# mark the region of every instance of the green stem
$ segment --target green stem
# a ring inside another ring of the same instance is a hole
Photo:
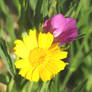
[[[32,90],[33,82],[29,83],[28,84],[28,90],[27,88],[28,92],[32,92]]]

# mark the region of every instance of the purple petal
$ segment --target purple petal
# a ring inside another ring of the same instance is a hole
[[[56,14],[58,15],[55,15],[51,18],[53,19],[49,19],[45,21],[44,26],[44,32],[51,32],[54,36],[55,40],[54,38],[54,42],[60,42],[61,44],[68,43],[74,40],[78,35],[78,31],[76,25],[76,20],[71,18],[63,18],[65,17],[61,14]]]
[[[74,40],[78,35],[78,30],[74,29],[72,30],[70,31],[72,32],[63,32],[62,35],[59,36],[56,41],[60,42],[61,44],[68,43]]]
[[[53,30],[51,26],[51,19],[47,19],[49,20],[46,20],[43,26],[44,30],[45,33],[49,32],[53,33]]]

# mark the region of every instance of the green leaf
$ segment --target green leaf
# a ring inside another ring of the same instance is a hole
[[[14,31],[14,24],[13,17],[10,15],[8,15],[6,19],[6,29],[9,35],[10,36],[12,41],[14,41],[16,38]]]
[[[50,18],[55,14],[58,12],[56,10],[57,0],[51,0],[50,3],[48,14],[48,15]]]
[[[2,41],[0,45],[0,55],[4,62],[8,70],[12,77],[13,75],[14,77],[15,72],[15,68],[13,64],[13,62],[9,54],[9,53],[6,42],[3,40]]]
[[[15,4],[18,11],[19,16],[20,18],[21,12],[21,6],[19,2],[19,0],[13,0],[14,4]]]
[[[88,80],[86,86],[88,91],[90,91],[92,88],[92,76],[91,74],[88,78]]]
[[[39,25],[42,21],[42,19],[41,9],[42,5],[42,0],[38,0],[37,5],[35,11],[35,18],[34,16],[35,22],[35,26],[38,27]]]
[[[2,28],[0,26],[0,37],[3,39],[5,39],[4,33]]]
[[[3,84],[8,84],[9,80],[9,77],[7,73],[2,73],[4,74],[0,74],[0,82],[5,83]]]
[[[11,90],[13,90],[15,86],[14,85],[14,79],[12,77],[11,80],[10,80],[8,85],[7,86],[7,92],[16,92],[18,91],[15,91],[16,89],[14,91]]]
[[[38,0],[30,0],[30,4],[33,11],[35,11],[37,3]]]
[[[0,8],[3,13],[7,16],[8,14],[8,10],[4,2],[4,0],[0,0]]]
[[[43,13],[43,17],[46,17],[48,14],[48,0],[43,0],[41,10],[42,15]]]

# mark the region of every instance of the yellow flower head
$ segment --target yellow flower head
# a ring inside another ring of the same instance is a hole
[[[37,35],[35,28],[34,30],[30,30],[29,35],[26,35],[23,39],[23,41],[19,40],[16,40],[15,42],[16,46],[14,47],[15,53],[19,58],[22,58],[15,62],[15,67],[20,69],[19,74],[27,79],[31,81],[35,81],[35,82],[39,80],[40,78],[42,81],[46,81],[49,80],[54,77],[57,73],[64,69],[66,65],[67,64],[60,59],[63,59],[67,57],[67,52],[65,51],[60,51],[60,49],[57,43],[53,43],[53,39],[54,39],[53,35],[49,33],[40,33]]]

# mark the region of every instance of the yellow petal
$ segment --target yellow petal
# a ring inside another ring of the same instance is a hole
[[[17,69],[18,68],[24,68],[28,66],[29,65],[30,65],[29,61],[22,59],[19,60],[14,63]]]
[[[56,74],[57,73],[57,69],[58,69],[57,65],[53,64],[55,63],[50,63],[50,61],[49,61],[46,68],[47,68],[47,70],[53,74]]]
[[[29,68],[27,67],[28,68],[24,68],[20,69],[19,73],[22,77],[26,77],[26,75],[28,72]]]
[[[25,77],[27,77],[25,78],[31,81],[32,77],[32,73],[34,68],[30,65],[30,67],[28,71],[28,72]]]
[[[38,39],[39,48],[47,49],[50,48],[50,47],[52,44],[54,38],[52,34],[50,33],[44,34],[46,33],[40,33]]]
[[[39,79],[39,72],[38,68],[35,69],[34,67],[30,66],[30,70],[28,72],[25,77],[27,77],[25,78],[31,81],[37,82]]]
[[[45,81],[52,79],[51,78],[52,73],[47,70],[45,66],[44,66],[40,68],[40,79],[41,77],[42,81],[46,82]]]
[[[38,47],[37,41],[36,30],[34,29],[35,30],[30,30],[29,33],[29,35],[25,35],[25,37],[23,39],[25,45],[28,50],[31,50],[37,47]]]
[[[58,69],[61,69],[58,71],[60,71],[64,70],[67,64],[68,63],[63,62],[65,61],[59,60],[61,61],[56,62],[58,67]],[[60,66],[58,66],[58,65],[59,65]]]
[[[29,52],[25,46],[23,42],[24,41],[18,40],[17,40],[14,42],[16,46],[14,48],[14,52],[18,57],[25,58],[29,55]]]
[[[54,54],[53,57],[57,59],[65,59],[67,56],[68,52],[64,51],[59,52],[61,51],[57,52],[57,54]]]
[[[65,59],[67,57],[68,53],[69,52],[63,51],[62,51],[58,54],[57,58],[59,55],[60,59]]]
[[[64,62],[60,60],[56,61],[57,60],[50,60],[52,61],[48,62],[47,67],[49,71],[52,71],[52,73],[56,74],[61,71],[64,70],[64,69],[67,64]]]
[[[37,67],[33,72],[32,74],[31,81],[33,81],[37,82],[39,79],[39,69]]]
[[[50,56],[48,57],[54,56],[51,58],[55,58],[59,60],[59,59],[63,59],[67,57],[68,52],[66,51],[60,51],[60,46],[59,48],[58,44],[53,44],[49,50],[49,52],[48,52]]]

